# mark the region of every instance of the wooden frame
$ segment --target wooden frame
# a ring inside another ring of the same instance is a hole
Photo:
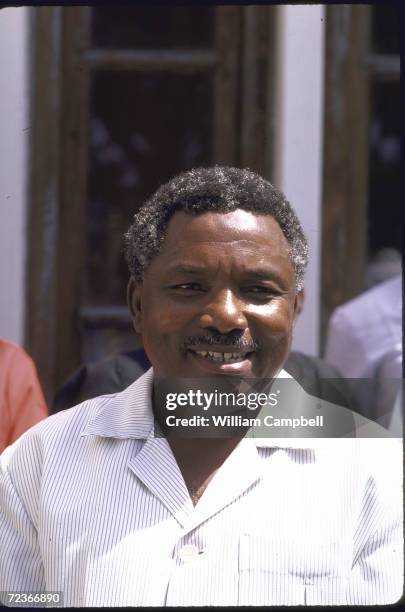
[[[356,296],[361,290],[367,255],[368,209],[368,132],[371,82],[400,81],[400,59],[398,55],[386,55],[373,53],[371,45],[372,6],[332,5],[327,7],[326,20],[326,47],[324,148],[322,248],[322,306],[321,339],[324,347],[328,320],[334,308]]]
[[[46,397],[49,403],[49,389],[53,388],[54,372],[51,364],[56,362],[56,351],[55,340],[57,333],[57,249],[59,214],[59,167],[60,133],[59,129],[61,88],[61,8],[39,8],[31,13],[32,44],[31,49],[31,135],[28,213],[27,281],[26,294],[26,345],[37,366]]]
[[[54,391],[60,383],[77,365],[75,357],[80,340],[78,333],[72,335],[71,330],[78,327],[76,303],[79,290],[83,248],[82,234],[76,230],[84,225],[83,203],[86,187],[86,138],[85,119],[87,92],[87,72],[83,70],[80,55],[87,42],[87,10],[82,8],[41,7],[32,12],[31,119],[30,173],[29,179],[27,304],[26,313],[26,344],[36,363],[48,403],[52,402]]]
[[[240,155],[239,166],[251,168],[270,179],[273,171],[273,159],[275,134],[274,123],[274,92],[276,39],[275,33],[276,23],[275,14],[276,6],[272,10],[265,6],[248,6],[243,8],[243,86],[241,94],[242,101]]]
[[[240,89],[240,73],[239,69],[241,36],[241,15],[240,8],[232,7],[218,7],[217,12],[215,38],[216,49],[222,61],[218,63],[215,73],[215,108],[213,132],[214,136],[214,153],[215,159],[219,164],[228,163],[237,164],[238,158],[237,145],[238,147],[237,128],[240,112],[238,101]]]
[[[370,7],[362,5],[329,5],[326,10],[325,110],[324,125],[324,152],[322,224],[321,321],[321,342],[324,346],[327,325],[331,312],[339,305],[355,296],[361,288],[367,252],[367,214],[369,82],[366,59],[369,46],[370,26]]]

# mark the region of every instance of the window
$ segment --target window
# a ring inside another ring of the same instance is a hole
[[[33,10],[31,172],[26,334],[28,347],[37,364],[49,404],[57,389],[82,362],[97,360],[114,352],[134,349],[137,345],[125,302],[127,273],[122,254],[122,236],[138,206],[161,182],[180,171],[193,166],[216,163],[244,165],[272,177],[272,102],[274,6],[121,7],[40,7]]]

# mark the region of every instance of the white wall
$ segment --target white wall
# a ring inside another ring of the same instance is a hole
[[[0,12],[0,336],[20,344],[24,344],[24,300],[26,238],[25,240],[26,217],[27,142],[28,134],[28,72],[27,68],[28,52],[28,8],[3,8]]]
[[[303,311],[296,326],[293,348],[314,355],[319,355],[320,317],[320,265],[321,227],[323,91],[325,6],[319,5],[286,5],[278,7],[278,43],[276,107],[276,124],[277,128],[274,184],[282,189],[298,214],[309,242],[310,260],[305,283],[306,298]]]

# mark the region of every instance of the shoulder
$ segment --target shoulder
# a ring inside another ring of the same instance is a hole
[[[369,484],[373,482],[384,488],[389,487],[394,482],[398,483],[399,492],[402,492],[401,481],[402,483],[403,449],[403,444],[402,439],[389,437],[359,437],[355,438],[338,440],[338,444],[346,450],[346,460],[349,460],[352,467],[358,469]]]
[[[374,439],[358,439],[357,443],[359,451],[359,462],[365,478],[364,479],[366,486],[366,495],[369,502],[385,509],[382,514],[382,517],[387,516],[392,512],[401,514],[403,505],[403,444],[402,439],[394,438],[378,438]]]
[[[80,434],[96,415],[114,396],[102,396],[86,401],[72,408],[59,412],[44,419],[32,427],[18,438],[12,445],[5,449],[0,458],[2,470],[24,469],[24,466],[29,470],[43,463],[47,456],[57,449],[72,453],[80,442]]]
[[[2,369],[10,369],[16,367],[16,366],[23,367],[33,368],[33,362],[30,356],[26,352],[23,348],[14,343],[10,341],[6,340],[0,338],[0,354]]]
[[[71,375],[59,389],[54,400],[53,412],[59,411],[89,399],[102,395],[111,394],[120,392],[130,385],[148,369],[150,365],[143,350],[121,353],[104,359],[98,362],[85,364]]]
[[[23,434],[17,441],[5,450],[1,457],[2,466],[6,468],[21,464],[27,465],[34,462],[50,465],[56,462],[62,466],[78,456],[82,457],[88,445],[88,440],[94,437],[131,438],[148,434],[153,424],[153,416],[151,406],[151,388],[153,377],[153,370],[151,369],[129,386],[118,393],[103,395],[87,400],[71,408],[56,413],[43,420]]]
[[[345,481],[350,490],[354,488],[359,492],[363,490],[363,495],[375,502],[386,505],[393,504],[397,509],[402,507],[403,452],[402,439],[385,437],[387,438],[345,438],[316,440],[316,449],[319,465],[326,467],[330,477],[335,478],[337,483]]]

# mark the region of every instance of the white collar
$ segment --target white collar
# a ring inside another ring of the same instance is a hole
[[[151,368],[123,391],[109,396],[103,396],[105,400],[95,414],[87,423],[80,436],[92,435],[110,438],[123,439],[147,439],[153,434],[154,424],[154,417],[152,409],[152,402],[153,368]],[[257,447],[267,447],[313,449],[319,444],[320,440],[313,438],[291,438],[255,437],[253,434],[252,438]],[[278,374],[277,378],[294,378],[283,369]]]

